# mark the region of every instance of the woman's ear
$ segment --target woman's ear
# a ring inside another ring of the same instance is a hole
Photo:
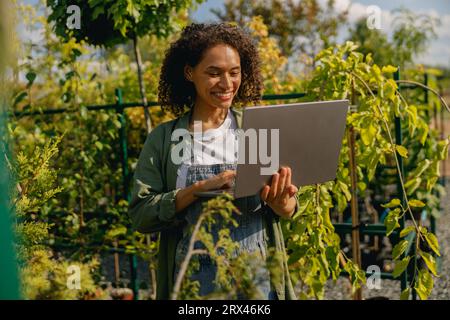
[[[186,65],[184,68],[184,75],[186,79],[186,80],[191,81],[192,81],[192,71],[193,71],[191,66]]]

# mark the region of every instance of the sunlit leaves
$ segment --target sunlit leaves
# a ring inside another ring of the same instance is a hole
[[[414,289],[419,296],[421,300],[426,300],[431,293],[433,286],[433,279],[429,272],[425,269],[419,269],[418,274]]]
[[[399,69],[395,67],[390,65],[386,65],[388,66],[383,66],[382,69],[382,73],[392,74],[393,73],[397,71]]]
[[[419,187],[422,181],[422,178],[418,177],[417,177],[407,181],[404,185],[404,186],[406,189],[407,194],[410,195]]]
[[[392,259],[397,260],[406,250],[408,246],[408,241],[406,240],[402,240],[394,246],[392,253]]]
[[[389,236],[395,229],[400,227],[399,221],[400,217],[401,210],[400,208],[396,208],[388,213],[387,217],[385,219],[384,223],[386,227],[386,235]]]
[[[414,207],[421,208],[425,206],[425,205],[422,201],[415,199],[410,199],[408,202],[408,203],[410,207]]]
[[[401,203],[400,199],[395,198],[393,199],[389,202],[390,203],[384,204],[383,203],[382,207],[387,208],[393,208],[399,206]]]
[[[419,251],[419,255],[421,256],[428,268],[433,274],[433,275],[437,276],[436,261],[433,255],[423,251]]]
[[[397,145],[395,146],[396,150],[401,157],[406,158],[408,157],[408,151],[405,147],[400,145]]]
[[[377,127],[372,123],[371,122],[368,126],[361,129],[361,138],[363,142],[366,146],[373,144],[375,142],[375,138],[378,131]]]
[[[411,258],[409,255],[401,260],[398,260],[396,261],[394,269],[392,273],[393,277],[396,278],[400,276],[406,269],[408,265]]]
[[[405,228],[400,232],[400,237],[404,237],[410,233],[416,230],[414,226],[410,226]]]
[[[358,267],[353,261],[347,261],[346,266],[345,264],[344,270],[349,274],[351,283],[352,283],[352,290],[354,291],[361,286],[361,284],[366,282],[365,272],[359,268]]]
[[[409,287],[405,289],[404,289],[401,294],[400,299],[401,300],[408,300],[411,293],[411,288]]]
[[[436,236],[433,233],[427,232],[428,233],[424,233],[423,235],[426,241],[429,246],[434,252],[436,255],[440,256],[438,240]]]

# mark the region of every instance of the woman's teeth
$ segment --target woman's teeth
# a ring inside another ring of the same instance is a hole
[[[233,93],[215,93],[213,94],[221,99],[227,99],[231,98],[232,94]]]

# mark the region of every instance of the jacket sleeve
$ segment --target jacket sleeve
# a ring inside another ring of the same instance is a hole
[[[133,178],[133,184],[129,209],[129,213],[132,223],[133,228],[142,233],[158,232],[174,224],[175,218],[175,198],[177,193],[180,189],[164,192],[166,189],[162,163],[163,141],[164,130],[161,125],[151,132],[147,137],[139,157],[135,172]]]

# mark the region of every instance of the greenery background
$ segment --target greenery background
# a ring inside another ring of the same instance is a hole
[[[118,247],[148,262],[150,279],[154,279],[157,237],[139,234],[130,228],[123,191],[118,135],[121,123],[115,111],[89,112],[85,106],[115,103],[114,89],[122,88],[124,102],[139,102],[156,101],[159,68],[167,45],[190,20],[187,8],[192,4],[188,1],[77,1],[91,15],[83,23],[94,23],[78,32],[69,32],[64,28],[66,13],[53,1],[40,1],[36,7],[17,1],[12,11],[15,24],[31,32],[43,32],[43,41],[36,43],[16,38],[11,45],[18,55],[8,63],[8,74],[1,86],[9,95],[10,112],[41,111],[50,108],[67,108],[69,112],[53,115],[42,114],[32,117],[11,116],[8,127],[14,152],[9,168],[18,185],[11,190],[12,207],[16,214],[16,230],[21,239],[17,247],[20,259],[23,297],[30,299],[57,299],[127,297],[128,291],[104,288],[100,253],[111,247]],[[405,184],[410,196],[424,202],[433,214],[438,215],[440,189],[436,182],[441,173],[439,163],[446,158],[448,141],[433,127],[432,110],[441,106],[434,97],[424,105],[420,89],[404,94],[409,106],[397,110],[402,103],[392,79],[394,69],[388,65],[400,66],[403,78],[422,81],[425,71],[429,74],[429,85],[448,95],[449,71],[416,64],[415,59],[435,36],[436,21],[429,17],[422,17],[419,29],[416,14],[403,8],[396,13],[402,23],[396,25],[392,39],[381,31],[367,29],[364,19],[349,27],[349,39],[359,46],[336,44],[338,30],[348,22],[347,13],[335,14],[331,2],[321,7],[317,1],[288,2],[288,8],[274,0],[262,5],[255,1],[231,1],[224,13],[216,14],[220,20],[235,21],[248,29],[257,41],[263,62],[265,94],[276,93],[307,92],[303,100],[349,98],[356,89],[362,110],[347,120],[357,131],[358,192],[360,196],[383,194],[379,204],[388,202],[395,196],[383,187],[394,180],[382,181],[381,166],[393,164],[393,153],[381,118],[374,118],[379,104],[388,116],[391,132],[393,115],[405,116],[406,147],[414,157]],[[347,148],[344,144],[337,180],[319,188],[303,188],[300,193],[305,205],[285,227],[292,277],[300,283],[300,298],[322,298],[325,279],[336,278],[342,267],[348,271],[356,288],[364,276],[347,258],[347,267],[339,266],[340,243],[327,219],[337,221],[348,215],[348,204],[351,198]],[[141,107],[126,109],[129,168],[133,170],[148,130],[173,116],[154,107],[146,115]],[[74,263],[81,266],[83,291],[67,290],[67,267]],[[378,90],[377,97],[373,98],[354,74]],[[98,35],[96,23],[101,23],[111,33]],[[293,39],[298,33],[306,35],[304,41],[297,45]],[[154,280],[147,284],[150,298],[154,298]],[[106,13],[113,22],[95,21]],[[151,8],[155,3],[169,6],[157,11]],[[391,216],[392,225],[387,229],[394,228],[399,216]],[[421,289],[423,296],[432,288]],[[318,212],[325,220],[315,219]],[[178,13],[168,8],[179,7]],[[421,270],[429,270],[431,263]],[[125,284],[116,282],[118,288]]]

